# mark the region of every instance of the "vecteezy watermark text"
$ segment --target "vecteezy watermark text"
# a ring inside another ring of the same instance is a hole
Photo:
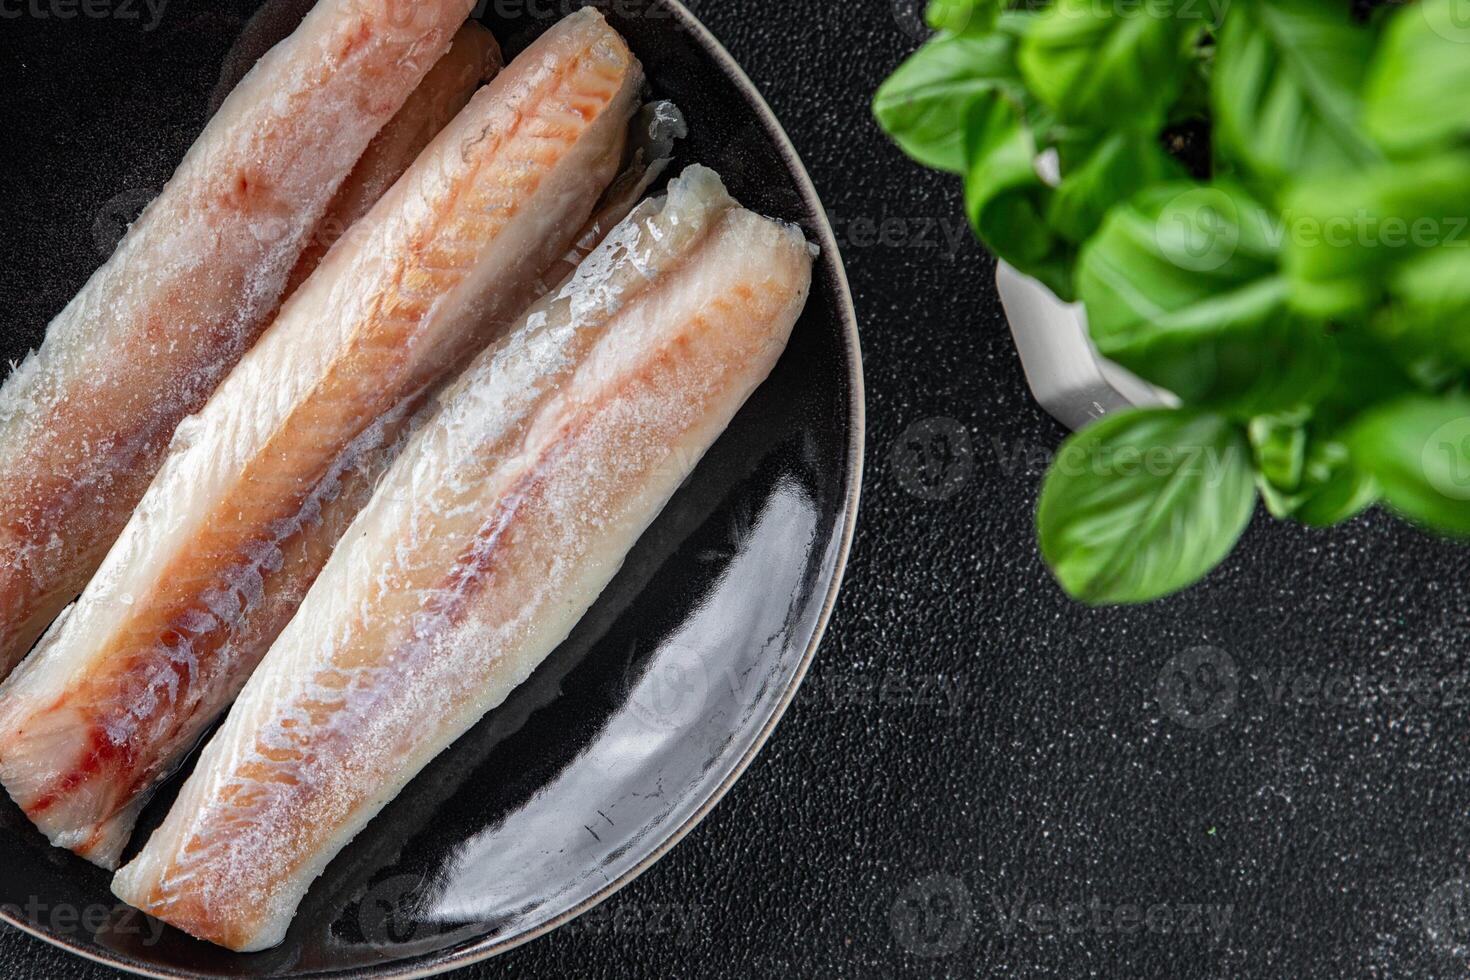
[[[1470,671],[1435,672],[1423,670],[1402,670],[1379,672],[1274,665],[1247,672],[1233,654],[1213,646],[1196,646],[1168,659],[1155,679],[1155,693],[1162,715],[1182,727],[1198,731],[1215,728],[1234,715],[1242,704],[1252,704],[1257,712],[1302,713],[1317,710],[1359,710],[1377,705],[1395,709],[1464,711],[1470,708]]]
[[[1213,486],[1229,472],[1233,462],[1228,451],[1212,445],[1130,446],[1102,446],[1074,443],[1056,447],[1027,442],[1008,443],[997,436],[977,441],[965,425],[953,418],[938,417],[921,420],[907,427],[890,449],[889,462],[892,475],[901,488],[917,498],[940,502],[956,496],[978,472],[997,473],[1008,479],[1040,477],[1050,469],[1067,476],[1133,477],[1142,476],[1165,477],[1177,475],[1196,477]]]
[[[17,20],[23,18],[60,21],[80,19],[101,20],[142,21],[144,32],[150,32],[158,27],[166,10],[169,0],[0,0],[0,20]]]
[[[854,216],[828,210],[827,217],[837,243],[842,250],[884,249],[937,252],[950,259],[955,258],[965,246],[975,241],[968,221],[963,215],[933,216],[904,216],[888,214],[876,217],[865,215]]]
[[[1161,254],[1178,268],[1196,272],[1215,272],[1233,260],[1244,242],[1274,250],[1285,248],[1340,250],[1470,248],[1470,214],[1415,215],[1386,213],[1364,208],[1337,214],[1304,212],[1288,208],[1279,214],[1256,208],[1242,208],[1236,198],[1216,186],[1197,186],[1178,194],[1160,213],[1154,235]]]
[[[13,920],[33,923],[54,935],[65,936],[105,932],[117,936],[138,936],[146,947],[156,945],[162,937],[166,927],[163,923],[126,906],[101,904],[77,905],[66,903],[47,903],[32,895],[23,906],[12,903],[0,904],[0,911]]]
[[[963,710],[967,679],[961,676],[937,674],[917,674],[900,671],[891,671],[884,673],[850,673],[826,676],[809,676],[802,688],[802,702],[833,712],[860,711],[892,711],[909,710],[936,714],[941,717],[957,717]]]
[[[923,877],[902,890],[889,910],[889,927],[899,945],[913,955],[932,959],[958,953],[969,941],[979,924],[991,923],[1002,936],[1128,936],[1139,935],[1199,937],[1212,945],[1219,942],[1231,926],[1234,904],[1160,901],[1112,901],[1099,896],[1044,898],[1024,888],[1013,894],[991,893],[985,903],[977,903],[963,881],[952,874],[938,873]]]
[[[598,937],[621,936],[662,939],[683,945],[689,945],[697,941],[706,920],[706,909],[704,905],[675,903],[644,903],[621,901],[594,908],[567,925],[567,934]]]
[[[1025,889],[1008,899],[996,894],[991,896],[991,904],[1003,934],[1010,935],[1020,930],[1037,936],[1090,934],[1099,935],[1117,934],[1126,936],[1135,934],[1203,936],[1217,942],[1229,928],[1233,915],[1233,904],[1152,902],[1147,904],[1131,902],[1111,903],[1096,897],[1058,902],[1028,899]]]
[[[1091,23],[1104,18],[1114,20],[1146,19],[1190,22],[1221,23],[1232,0],[1091,0],[1084,4],[1073,4],[1059,9],[1058,16]],[[916,40],[924,40],[933,33],[924,12],[932,6],[943,13],[941,24],[958,33],[973,24],[981,15],[979,7],[952,0],[890,0],[893,20],[903,33]]]
[[[590,6],[621,19],[674,20],[673,9],[652,0],[478,0],[473,10],[473,17],[479,17],[488,12],[503,20],[526,18],[537,20],[561,19],[584,7]]]

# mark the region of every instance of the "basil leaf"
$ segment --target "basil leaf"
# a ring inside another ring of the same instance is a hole
[[[946,31],[956,34],[980,34],[992,28],[1003,6],[1002,0],[931,0],[926,12],[926,19],[929,25],[937,30]]]
[[[1463,0],[1423,0],[1393,14],[1368,76],[1363,120],[1367,131],[1392,151],[1402,153],[1449,144],[1470,135],[1470,103],[1464,96],[1470,89],[1470,62],[1466,46],[1470,41],[1470,22],[1465,19]]]
[[[1292,304],[1298,309],[1321,318],[1363,317],[1385,294],[1387,282],[1398,265],[1432,248],[1470,246],[1470,230],[1467,226],[1466,202],[1470,200],[1470,153],[1453,152],[1412,161],[1390,163],[1360,172],[1304,181],[1287,195],[1284,209],[1290,221],[1282,260],[1291,285]]]
[[[1393,301],[1376,322],[1383,334],[1401,348],[1420,355],[1450,357],[1460,366],[1470,365],[1470,332],[1466,328],[1470,321],[1470,247],[1449,247],[1430,250],[1405,261],[1392,272],[1387,286]]]
[[[1429,314],[1442,319],[1461,318],[1470,306],[1470,248],[1468,240],[1465,245],[1431,249],[1406,261],[1395,270],[1389,281],[1390,291],[1397,299]]]
[[[967,210],[977,234],[991,250],[1023,272],[1039,279],[1064,299],[1071,299],[1074,255],[1070,247],[1053,233],[1044,218],[1052,191],[1041,180],[1036,171],[1037,144],[1022,119],[1019,108],[1009,99],[996,93],[975,102],[968,118],[966,151],[968,166],[965,183]]]
[[[880,125],[907,155],[926,166],[959,174],[966,172],[965,143],[966,116],[974,102],[1002,90],[1019,102],[1023,96],[1015,62],[1016,40],[1012,33],[1000,31],[980,36],[941,35],[924,45],[879,88],[873,108]]]
[[[1358,465],[1376,479],[1389,506],[1409,519],[1431,528],[1457,535],[1470,535],[1470,397],[1459,395],[1440,398],[1417,394],[1390,402],[1365,413],[1349,431],[1348,444]]]
[[[1189,410],[1143,409],[1111,415],[1072,436],[1062,447],[1047,476],[1037,511],[1041,551],[1066,592],[1088,604],[1146,602],[1195,583],[1227,556],[1251,519],[1256,498],[1245,437],[1238,428],[1219,416]]]
[[[1375,41],[1372,31],[1353,21],[1349,8],[1338,0],[1236,0],[1229,9],[1218,43],[1211,90],[1217,151],[1269,182],[1368,165],[1383,158],[1380,152],[1356,125],[1361,109],[1358,88]]]
[[[1372,477],[1354,465],[1347,447],[1339,441],[1318,441],[1310,449],[1303,476],[1303,490],[1294,496],[1289,511],[1291,517],[1304,525],[1321,528],[1334,526],[1352,518],[1376,503],[1380,495],[1378,484]]]
[[[1306,465],[1307,433],[1305,427],[1307,413],[1301,410],[1260,416],[1250,420],[1248,434],[1257,467],[1265,483],[1271,487],[1284,493],[1295,493],[1301,486]]]
[[[1193,57],[1189,44],[1204,26],[1201,20],[1184,15],[1170,0],[1136,5],[1096,3],[1092,0],[1058,0],[1039,16],[1022,42],[1018,62],[1028,88],[1064,121],[1109,126],[1155,117],[1173,102],[1180,89],[1185,69]]]
[[[1331,381],[1335,347],[1322,328],[1285,311],[1286,287],[1276,268],[1278,228],[1271,214],[1234,186],[1178,183],[1152,187],[1113,213],[1082,253],[1077,273],[1078,293],[1087,308],[1090,332],[1101,353],[1193,404],[1217,406],[1246,417],[1313,400]]]
[[[1061,236],[1081,245],[1095,233],[1109,210],[1151,184],[1188,177],[1181,166],[1164,151],[1155,129],[1128,129],[1108,133],[1091,145],[1085,158],[1070,166],[1064,160],[1063,177],[1049,206],[1048,221]]]
[[[1251,420],[1249,435],[1259,474],[1259,489],[1269,511],[1278,518],[1293,518],[1306,525],[1322,527],[1335,525],[1356,515],[1376,501],[1379,492],[1373,479],[1353,465],[1348,448],[1342,443],[1314,432],[1305,411],[1296,410]]]
[[[1368,406],[1414,393],[1419,388],[1397,352],[1372,333],[1357,329],[1339,331],[1334,337],[1337,354],[1337,365],[1332,386],[1313,407],[1313,425],[1318,431],[1330,433],[1336,439],[1345,427]]]

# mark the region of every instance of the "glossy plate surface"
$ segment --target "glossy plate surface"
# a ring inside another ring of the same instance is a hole
[[[823,210],[792,147],[747,79],[685,8],[666,0],[620,0],[601,5],[646,66],[655,94],[680,104],[692,127],[672,170],[697,161],[719,170],[738,200],[759,212],[799,223],[823,249],[810,302],[783,360],[629,558],[623,570],[566,644],[502,707],[431,765],[335,862],[310,893],[284,946],[267,953],[239,957],[189,939],[116,904],[104,872],[49,846],[7,799],[0,806],[0,914],[12,924],[88,957],[153,976],[420,976],[450,969],[529,940],[581,913],[632,879],[689,831],[751,762],[797,689],[830,613],[854,526],[862,457],[862,381],[856,329],[846,279]],[[35,147],[35,158],[12,176],[7,194],[44,199],[58,193],[57,180],[68,199],[106,201],[93,221],[47,224],[52,236],[86,226],[93,237],[54,266],[44,292],[6,289],[0,299],[0,356],[19,359],[151,194],[236,77],[310,6],[303,0],[272,0],[263,6],[177,0],[152,32],[92,31],[86,57],[33,44],[24,77],[63,96],[80,70],[123,77],[145,57],[159,88],[154,113],[118,121],[126,146],[148,148],[148,162],[131,167],[72,134],[96,123],[60,112],[58,143],[70,143],[66,167],[45,164],[59,144]],[[482,19],[512,55],[577,3],[483,4]],[[135,852],[166,810],[176,785],[154,802],[128,855]],[[55,248],[36,234],[28,249]]]

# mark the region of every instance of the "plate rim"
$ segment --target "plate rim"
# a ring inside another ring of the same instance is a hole
[[[822,251],[820,262],[834,278],[848,377],[848,460],[842,522],[834,571],[811,637],[789,685],[751,745],[699,807],[642,860],[573,908],[531,930],[507,938],[479,940],[456,950],[427,955],[416,964],[320,971],[303,976],[331,980],[420,980],[483,962],[545,936],[586,913],[624,889],[681,843],[721,802],[766,746],[804,681],[829,627],[845,577],[856,532],[865,466],[866,432],[865,380],[856,310],[844,261],[816,186],[790,137],[758,87],[718,38],[679,0],[653,0],[670,10],[697,42],[713,58],[756,113],[795,178]],[[99,965],[155,980],[191,980],[201,974],[152,968],[134,961],[108,957],[14,917],[0,905],[0,921],[42,942]]]

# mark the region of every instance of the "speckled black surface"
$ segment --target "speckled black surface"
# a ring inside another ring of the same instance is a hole
[[[1029,528],[1042,457],[1063,435],[1029,400],[991,284],[992,262],[959,233],[957,187],[909,165],[882,141],[865,112],[870,90],[918,39],[907,0],[705,0],[690,5],[733,50],[786,123],[839,227],[862,321],[868,384],[869,462],[861,529],[838,612],[810,680],[765,752],[713,815],[670,855],[590,917],[462,975],[477,977],[1282,977],[1460,977],[1470,970],[1470,902],[1454,882],[1470,877],[1466,766],[1470,717],[1468,550],[1433,541],[1374,514],[1332,534],[1309,534],[1258,519],[1240,551],[1205,585],[1144,610],[1090,612],[1066,603],[1040,564]],[[0,935],[0,976],[101,977],[105,972],[5,929]],[[8,242],[77,234],[47,221],[47,188],[28,186],[25,211],[4,215]],[[105,94],[121,111],[156,112],[131,76]],[[970,441],[915,468],[934,432]],[[0,141],[0,201],[18,202],[4,157],[25,150]],[[38,288],[28,299],[40,323],[66,299]],[[1195,668],[1209,690],[1181,690],[1168,666]],[[1068,929],[1047,928],[1047,916],[1074,902]],[[78,20],[49,33],[126,29]],[[135,152],[122,125],[113,134],[121,161]],[[0,267],[0,290],[33,290]],[[145,148],[176,159],[184,146]]]

